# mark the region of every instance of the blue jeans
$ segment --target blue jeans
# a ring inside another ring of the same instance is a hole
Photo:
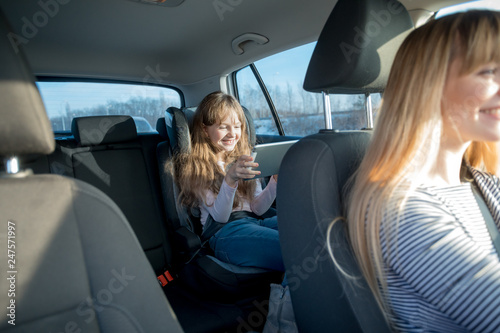
[[[285,271],[280,247],[277,222],[277,216],[264,219],[259,219],[248,217],[230,222],[221,229],[213,236],[209,240],[210,247],[214,250],[215,255],[219,260],[239,266],[248,267],[258,267],[278,271]]]

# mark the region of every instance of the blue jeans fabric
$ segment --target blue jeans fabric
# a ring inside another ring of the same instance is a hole
[[[209,241],[210,246],[219,260],[239,266],[248,267],[258,267],[278,271],[285,271],[280,247],[277,220],[276,216],[264,219],[258,219],[251,217],[244,218],[230,222],[217,232]]]

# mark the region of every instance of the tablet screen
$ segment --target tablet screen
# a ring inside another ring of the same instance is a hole
[[[254,160],[260,167],[254,168],[262,173],[258,176],[255,178],[262,177],[267,177],[279,173],[279,169],[283,158],[287,151],[297,140],[291,141],[286,141],[271,143],[262,144],[256,145],[253,149],[257,154]]]

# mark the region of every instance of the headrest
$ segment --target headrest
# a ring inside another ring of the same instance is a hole
[[[165,125],[170,144],[174,153],[184,152],[186,153],[191,150],[190,131],[193,121],[195,110],[188,108],[184,108],[180,109],[175,107],[169,107],[165,113]],[[256,142],[256,133],[252,115],[250,113],[244,106],[243,109],[246,119],[249,139],[253,147]],[[162,126],[159,121],[156,126]],[[157,129],[160,134],[164,130],[159,130]]]
[[[161,117],[157,119],[156,126],[156,130],[159,134],[161,138],[166,139],[168,138],[168,134],[167,132],[165,118],[163,117]]]
[[[137,131],[134,120],[131,116],[119,116],[95,116],[74,118],[72,122],[72,133],[79,144],[85,146],[110,144],[124,142],[133,140],[137,138]]]
[[[12,31],[8,25],[3,12],[0,11],[0,111],[1,115],[0,128],[0,156],[18,156],[28,154],[49,154],[55,149],[55,143],[51,125],[46,113],[43,102],[36,86],[34,77],[19,46],[11,40]]]
[[[191,143],[189,127],[190,122],[188,120],[185,113],[176,107],[168,107],[165,113],[165,121],[167,132],[168,137],[174,154],[182,153],[186,153],[190,152],[191,148]],[[191,124],[192,122],[192,114],[191,116]]]
[[[413,27],[412,21],[405,7],[396,0],[339,0],[328,19],[321,33],[309,64],[304,83],[304,89],[311,92],[346,93],[367,93],[380,92],[384,90],[394,57],[403,40]]]

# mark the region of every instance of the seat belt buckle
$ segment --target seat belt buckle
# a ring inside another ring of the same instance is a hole
[[[167,270],[156,278],[158,279],[158,280],[161,286],[164,287],[170,282],[174,280],[174,278],[168,270]]]

